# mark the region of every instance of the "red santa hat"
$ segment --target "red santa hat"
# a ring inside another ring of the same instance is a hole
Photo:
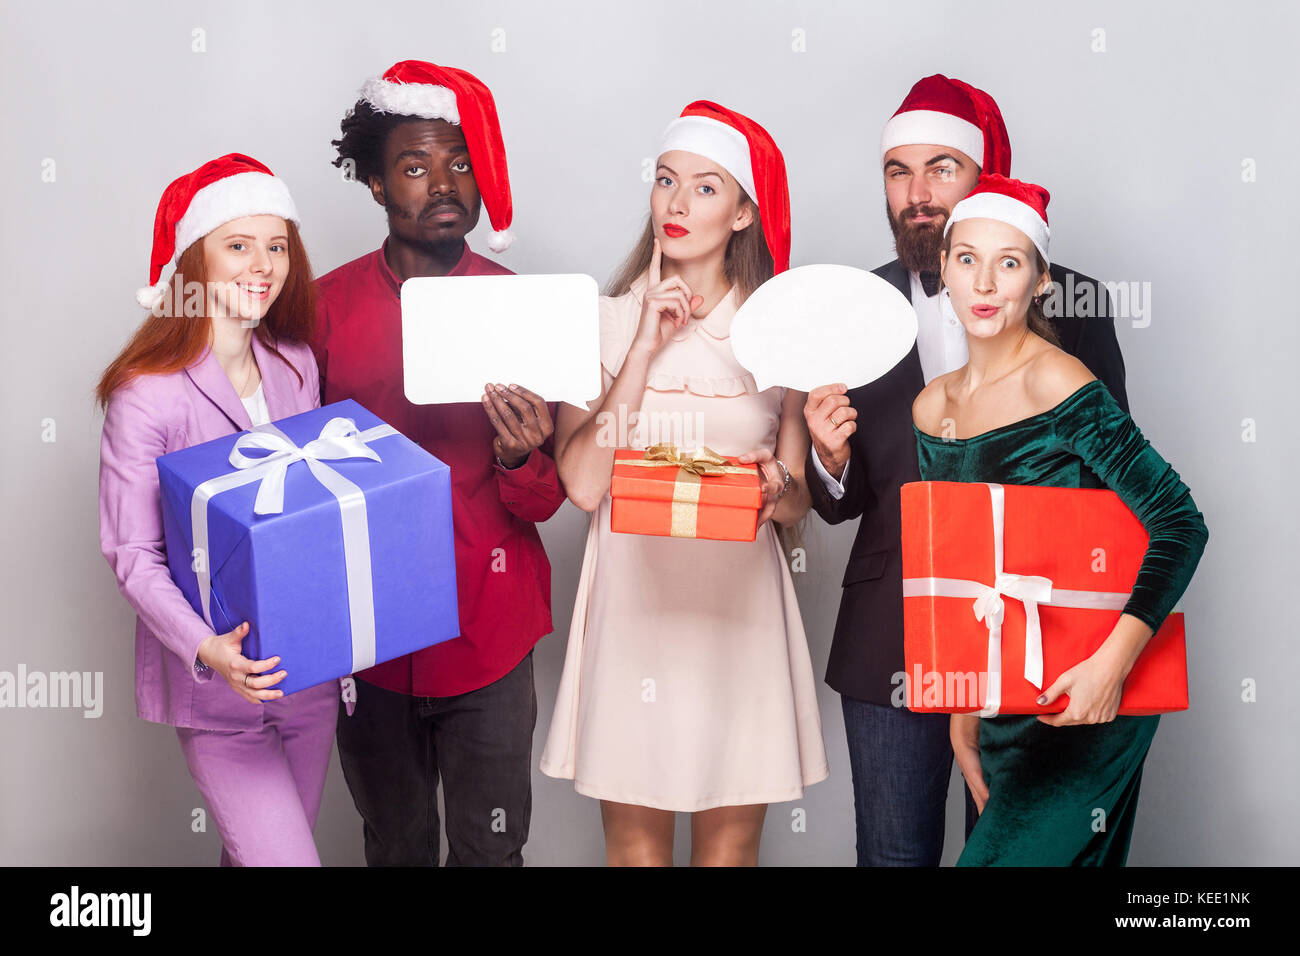
[[[259,161],[242,154],[232,153],[205,163],[194,171],[176,179],[166,188],[158,205],[155,221],[149,285],[136,291],[137,302],[145,309],[157,308],[166,294],[167,284],[159,281],[162,270],[169,262],[176,261],[195,242],[225,223],[241,217],[264,214],[275,215],[299,225],[300,220],[287,186]]]
[[[759,208],[765,240],[774,261],[774,271],[778,274],[789,268],[790,244],[790,215],[787,179],[783,155],[765,129],[749,118],[711,102],[701,100],[690,103],[664,132],[658,155],[674,150],[683,150],[712,159],[733,176]]]
[[[360,90],[361,99],[378,112],[429,119],[439,119],[461,126],[470,156],[476,184],[493,230],[488,239],[488,247],[495,252],[505,251],[514,240],[509,228],[512,222],[512,204],[505,150],[494,100],[487,86],[467,71],[415,60],[407,60],[395,64],[381,76],[368,80]]]
[[[883,129],[880,150],[882,163],[888,151],[901,145],[934,144],[958,149],[980,165],[981,172],[1010,176],[1011,152],[1006,127],[996,102],[986,93],[961,81],[938,74],[921,79],[913,86],[899,108]]]
[[[1045,263],[1051,264],[1048,254],[1050,235],[1046,210],[1050,197],[1049,192],[1041,186],[995,174],[981,176],[973,190],[954,206],[945,226],[945,237],[954,224],[965,219],[983,218],[997,220],[1013,226],[1027,236],[1042,256]]]

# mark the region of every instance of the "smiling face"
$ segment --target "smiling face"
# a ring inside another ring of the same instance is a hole
[[[389,132],[385,145],[382,177],[371,177],[370,186],[375,200],[387,210],[391,235],[412,244],[428,246],[458,245],[477,224],[481,207],[480,196],[461,127],[442,120],[413,120],[401,124]]]
[[[885,154],[883,169],[888,216],[900,261],[911,272],[938,271],[944,226],[953,207],[973,189],[979,177],[979,167],[968,155],[951,147],[921,144],[895,147]]]
[[[1025,234],[1011,225],[992,219],[975,218],[957,222],[952,228],[946,253],[941,252],[943,280],[948,289],[954,310],[970,336],[985,338],[995,336],[1009,327],[1025,324],[1031,298],[1047,291],[1052,280],[1049,271],[1039,271],[1037,250]]]
[[[208,314],[214,318],[238,318],[255,325],[265,316],[283,288],[290,266],[287,223],[283,218],[271,215],[255,215],[232,220],[214,230],[203,238],[204,265],[208,283]]]
[[[724,254],[733,234],[744,229],[754,220],[752,203],[742,201],[743,192],[734,178],[715,162],[696,154],[672,149],[660,156],[650,200],[652,233],[659,240],[665,257],[679,262]]]

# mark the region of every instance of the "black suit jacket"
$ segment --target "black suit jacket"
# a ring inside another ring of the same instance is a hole
[[[921,480],[910,408],[925,384],[916,345],[909,354],[882,378],[847,393],[858,414],[858,427],[849,442],[851,455],[842,499],[831,497],[814,466],[811,447],[805,471],[815,511],[832,524],[862,516],[843,579],[843,592],[825,679],[840,694],[889,706],[894,675],[904,669],[900,489],[903,483]],[[1073,300],[1063,302],[1051,319],[1064,350],[1079,358],[1109,389],[1120,406],[1128,411],[1124,368],[1105,289],[1093,279],[1053,263],[1050,270],[1059,290],[1073,290]],[[896,259],[874,271],[910,299],[910,277]]]

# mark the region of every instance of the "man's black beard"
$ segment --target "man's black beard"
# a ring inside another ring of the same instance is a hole
[[[462,238],[441,238],[437,239],[409,238],[398,235],[399,241],[424,256],[440,262],[450,262],[454,264],[462,255],[466,240]]]
[[[443,239],[425,241],[418,241],[412,244],[428,255],[440,261],[454,261],[459,259],[463,252],[465,238]]]
[[[943,217],[921,225],[911,222],[904,228],[899,225],[886,205],[887,218],[894,237],[896,250],[899,261],[911,273],[937,273],[940,268],[940,253],[943,243],[943,227],[947,220],[948,210],[942,207],[934,206],[909,207],[904,213],[912,212],[914,216],[917,212]]]
[[[420,238],[408,238],[399,235],[400,241],[424,255],[438,261],[455,263],[461,257],[466,241],[464,237],[428,239]],[[395,233],[393,218],[405,220],[419,221],[439,208],[450,205],[467,212],[463,203],[456,199],[434,203],[421,210],[418,217],[406,209],[399,207],[389,207],[390,234]]]

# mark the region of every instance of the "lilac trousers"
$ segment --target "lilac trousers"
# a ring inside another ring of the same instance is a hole
[[[320,866],[312,831],[318,814],[337,721],[339,684],[334,680],[264,704],[262,729],[254,731],[216,731],[177,727],[177,732],[189,770],[216,824],[223,843],[221,866]]]

